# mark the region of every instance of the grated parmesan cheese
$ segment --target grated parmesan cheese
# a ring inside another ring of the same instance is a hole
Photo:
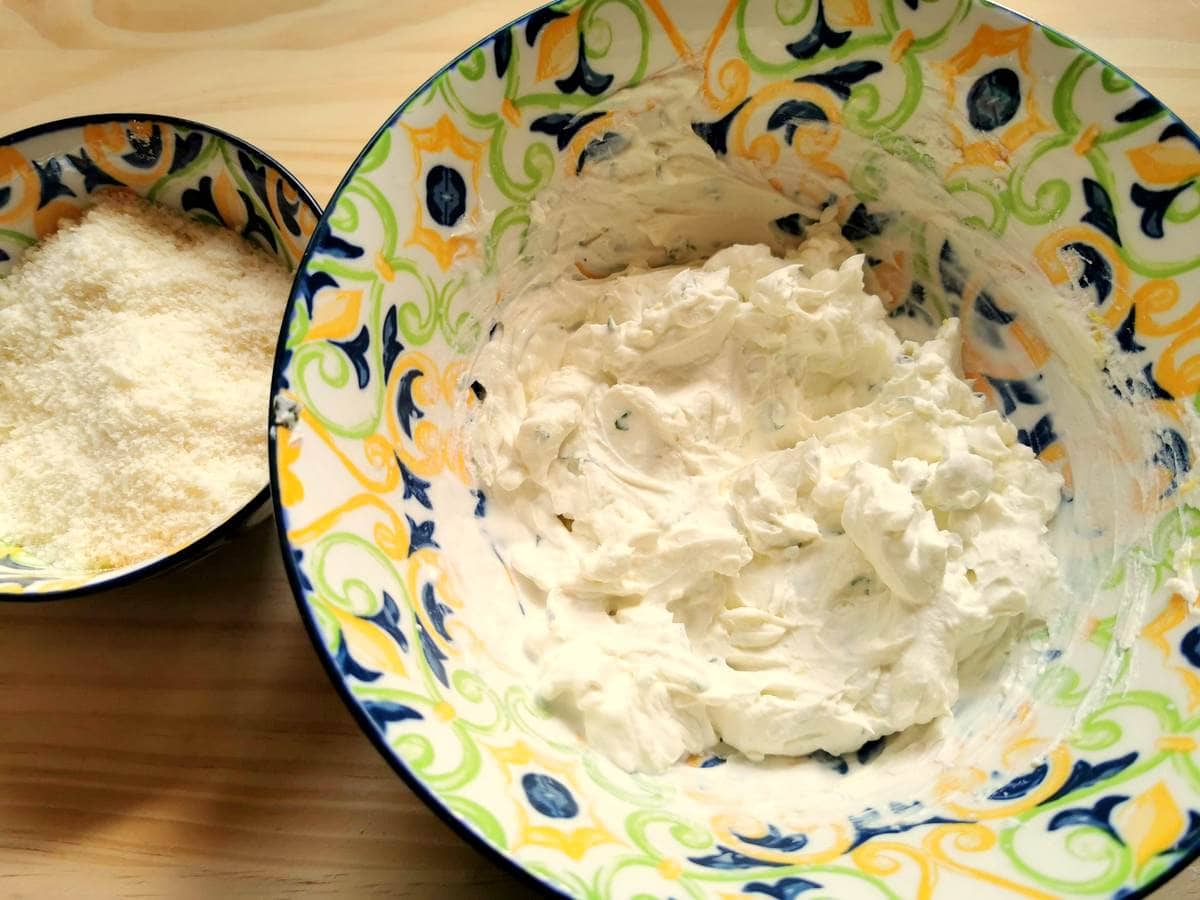
[[[15,544],[46,564],[68,571],[99,571],[146,560],[186,546],[252,498],[266,483],[266,417],[271,359],[291,276],[274,260],[226,229],[207,226],[128,194],[112,194],[27,253],[0,283],[0,543]]]

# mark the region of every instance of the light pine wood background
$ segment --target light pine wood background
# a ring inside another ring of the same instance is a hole
[[[464,844],[409,792],[360,733],[325,677],[298,619],[271,528],[261,527],[198,566],[133,588],[60,604],[0,605],[0,898],[329,894],[461,898],[526,896],[525,889]],[[527,11],[532,0],[0,0],[0,134],[67,115],[112,111],[156,112],[199,119],[249,139],[291,168],[323,204],[364,142],[407,94],[467,44]],[[1010,5],[1080,40],[1133,75],[1184,118],[1200,124],[1200,0],[1011,0]],[[1200,875],[1194,868],[1156,896],[1166,900],[1200,896]]]

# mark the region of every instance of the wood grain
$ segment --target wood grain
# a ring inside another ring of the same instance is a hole
[[[0,609],[0,897],[383,895],[418,897],[521,897],[527,890],[467,846],[419,802],[367,743],[329,685],[301,626],[280,565],[272,529],[264,526],[190,570],[86,600]],[[281,160],[324,202],[359,149],[401,100],[467,43],[525,12],[532,0],[408,0],[404,2],[292,0],[8,0],[0,3],[0,134],[62,116],[115,110],[165,113],[200,119],[245,137]],[[1080,40],[1136,77],[1184,118],[1200,123],[1200,0],[1089,0],[1012,0],[1013,7]],[[1195,868],[1158,895],[1165,900],[1200,896],[1200,876]]]

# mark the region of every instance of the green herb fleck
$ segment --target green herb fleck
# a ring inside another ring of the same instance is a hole
[[[631,412],[627,410],[621,413],[614,421],[614,428],[619,431],[629,431],[629,424],[628,422]]]
[[[849,583],[847,589],[853,591],[861,590],[865,595],[870,596],[872,592],[873,581],[870,575],[865,574],[861,574],[852,579]]]

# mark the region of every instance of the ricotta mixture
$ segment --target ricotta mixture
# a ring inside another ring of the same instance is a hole
[[[527,652],[538,668],[538,691],[556,712],[574,723],[592,745],[626,770],[655,771],[723,744],[755,759],[774,754],[840,753],[947,713],[957,698],[959,666],[969,658],[1003,645],[1014,629],[1046,607],[1055,588],[1057,564],[1043,537],[1060,501],[1061,478],[1039,463],[1009,425],[961,376],[957,320],[950,320],[927,342],[902,341],[889,325],[881,300],[864,291],[863,260],[831,225],[817,225],[802,246],[783,259],[762,245],[734,245],[699,266],[633,270],[598,280],[557,279],[511,296],[472,373],[481,401],[468,428],[472,464],[494,514],[518,526],[503,549],[526,597]]]

